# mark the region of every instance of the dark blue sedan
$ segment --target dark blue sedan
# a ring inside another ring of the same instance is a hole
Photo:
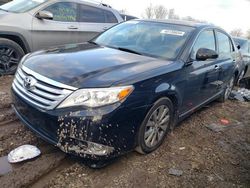
[[[239,72],[237,65],[237,50],[231,37],[223,30],[214,26],[187,22],[134,20],[122,23],[108,30],[87,43],[67,45],[40,51],[26,55],[21,61],[12,86],[13,96],[13,106],[18,117],[22,120],[24,124],[44,139],[68,153],[87,158],[98,160],[103,160],[109,158],[114,158],[127,152],[134,150],[144,154],[152,152],[161,145],[168,132],[174,128],[177,123],[204,105],[216,99],[224,101],[228,98]]]

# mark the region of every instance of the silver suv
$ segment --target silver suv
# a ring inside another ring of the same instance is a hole
[[[104,31],[115,24],[124,21],[118,12],[107,5],[90,1],[72,0],[15,0],[1,6],[0,7],[0,75],[9,74],[13,74],[22,56],[27,53],[41,49],[64,44],[85,42],[93,38],[99,33]]]

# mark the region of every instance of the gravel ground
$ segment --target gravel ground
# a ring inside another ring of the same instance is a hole
[[[0,161],[13,149],[24,144],[32,144],[37,146],[42,150],[42,155],[35,159],[18,164],[9,166],[12,170],[8,173],[0,176],[0,187],[66,187],[226,187],[250,187],[250,103],[234,101],[228,101],[223,104],[215,102],[195,113],[190,117],[182,122],[174,131],[174,133],[168,135],[163,144],[157,151],[145,156],[132,152],[122,157],[113,163],[102,169],[96,170],[88,168],[83,164],[81,159],[73,158],[65,154],[58,149],[44,142],[23,126],[21,122],[17,119],[10,107],[11,100],[10,93],[10,87],[13,78],[10,76],[0,77]],[[225,119],[229,120],[229,124],[219,132],[210,131],[206,126],[213,123],[221,126],[220,119]],[[0,165],[0,175],[3,171],[5,165]]]

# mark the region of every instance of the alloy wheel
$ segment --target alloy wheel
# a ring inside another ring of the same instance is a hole
[[[144,139],[145,143],[147,147],[151,148],[157,145],[162,140],[164,136],[166,131],[167,131],[170,119],[169,109],[168,106],[164,105],[161,105],[152,113],[147,123],[145,128]]]
[[[14,71],[16,69],[21,58],[18,52],[14,49],[10,47],[4,46],[0,46],[0,73],[8,73]]]

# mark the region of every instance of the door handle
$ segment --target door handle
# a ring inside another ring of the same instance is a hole
[[[220,70],[222,68],[220,66],[216,65],[215,64],[214,70]]]
[[[103,31],[105,31],[109,28],[107,27],[105,27],[104,26]]]
[[[69,26],[68,29],[78,29],[78,27],[71,25],[73,26]]]

